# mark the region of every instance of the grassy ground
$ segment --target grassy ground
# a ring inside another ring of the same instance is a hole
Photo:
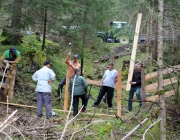
[[[94,124],[88,128],[88,132],[95,134],[84,137],[80,137],[77,139],[92,140],[90,139],[99,140],[110,140],[110,139],[114,140],[122,138],[125,134],[131,130],[141,121],[146,117],[150,118],[150,111],[146,110],[141,110],[140,113],[137,113],[139,109],[139,105],[137,102],[133,103],[133,112],[128,114],[127,110],[127,103],[126,99],[128,98],[128,92],[124,90],[122,92],[122,98],[125,100],[122,100],[122,120],[115,117],[117,105],[117,91],[115,90],[113,101],[113,109],[108,109],[107,104],[102,102],[99,107],[95,108],[91,107],[98,95],[100,87],[94,86],[93,85],[90,93],[92,97],[88,102],[87,111],[93,114],[80,114],[77,119],[77,120],[68,127],[69,130],[74,131],[86,126],[88,121],[92,118],[92,121],[97,120],[102,120],[101,122]],[[31,79],[33,72],[28,73],[20,66],[18,70],[16,81],[14,98],[9,102],[21,104],[31,105],[36,106],[36,102],[32,100],[36,99],[35,87],[35,83]],[[57,91],[58,85],[60,80],[65,76],[66,72],[66,66],[64,63],[65,58],[68,53],[69,49],[63,46],[58,45],[48,41],[49,45],[47,46],[55,46],[56,52],[54,53],[47,49],[45,51],[47,58],[53,61],[52,68],[58,76],[56,81],[53,84],[53,99],[52,97],[53,104],[53,108],[63,110],[63,101],[56,101]],[[96,75],[93,75],[94,69],[94,62],[103,56],[109,54],[113,53],[112,49],[121,46],[118,44],[102,43],[92,48],[90,47],[85,49],[84,58],[84,77],[87,77],[88,75],[92,75],[96,78]],[[34,48],[41,50],[41,43],[35,40],[34,36],[28,36],[23,39],[23,42],[21,46],[14,46],[22,53],[22,59],[19,64],[21,65],[25,56],[25,52]],[[148,119],[148,123],[133,134],[132,140],[137,140],[141,139],[144,132],[151,123]],[[146,138],[149,140],[153,139],[152,134],[157,140],[159,135],[159,128],[154,126],[152,130],[148,133]],[[123,60],[130,60],[130,55],[119,58],[115,62],[115,69],[119,70],[121,69]],[[140,61],[147,56],[138,52],[137,55],[137,61]],[[61,118],[66,119],[66,113],[57,111],[55,111]],[[2,46],[1,44],[0,51],[0,55],[6,50],[11,46]],[[114,117],[106,116],[93,116],[94,111],[97,114],[101,114],[114,115]],[[57,126],[56,130],[62,131],[64,124]],[[84,131],[77,135],[79,136],[83,136],[85,132]],[[107,61],[109,62],[102,63],[102,65],[107,65],[111,60]],[[122,76],[127,77],[127,73],[124,72]],[[33,109],[32,113],[35,117],[35,109]],[[124,78],[122,83],[126,83],[126,78]],[[0,37],[0,41],[4,39],[4,37]],[[62,96],[64,98],[64,88]]]

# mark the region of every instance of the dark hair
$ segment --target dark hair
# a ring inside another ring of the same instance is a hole
[[[80,69],[75,69],[74,72],[75,74],[79,74],[77,73],[80,72]]]
[[[51,64],[50,61],[47,60],[44,62],[44,66],[47,66],[45,65]]]
[[[136,64],[139,65],[142,67],[143,67],[143,64],[141,63]]]
[[[109,65],[113,66],[115,65],[111,62],[110,61]]]

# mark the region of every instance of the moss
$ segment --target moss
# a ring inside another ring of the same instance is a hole
[[[160,90],[156,93],[159,95],[163,95],[165,93],[164,90]]]
[[[40,50],[37,50],[33,48],[33,49],[26,51],[26,53],[25,53],[23,58],[25,59],[22,59],[22,63],[23,67],[28,69],[28,71],[32,71],[31,70],[35,71],[41,67],[42,67],[45,60],[46,60],[46,56],[44,52]]]
[[[44,52],[39,50],[37,51],[36,51],[34,59],[38,64],[39,66],[43,66],[44,61],[46,60],[46,56]]]

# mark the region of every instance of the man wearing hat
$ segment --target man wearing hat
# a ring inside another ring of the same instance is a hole
[[[42,117],[43,113],[42,112],[42,108],[45,104],[46,108],[46,119],[49,119],[52,115],[52,101],[51,99],[52,95],[51,93],[52,87],[51,85],[54,80],[55,80],[55,76],[56,76],[53,70],[51,68],[50,70],[50,65],[51,65],[49,61],[47,59],[44,63],[44,65],[41,69],[37,71],[33,74],[32,78],[37,84],[35,91],[37,92],[37,117]]]
[[[71,61],[69,60],[71,55],[71,53],[69,52],[66,58],[65,62],[68,66],[67,73],[70,77],[71,78],[75,73],[74,74],[75,69],[80,69],[80,65],[81,66],[78,61],[78,55],[76,54],[74,54],[73,58],[75,58]],[[58,96],[57,100],[60,101],[61,97],[61,95],[63,87],[66,83],[66,77],[64,77],[60,82],[58,87],[58,91],[57,92]]]
[[[0,59],[2,61],[0,62],[13,64],[18,64],[18,63],[20,59],[20,52],[18,51],[13,47],[9,48],[11,49],[5,51],[1,57]]]

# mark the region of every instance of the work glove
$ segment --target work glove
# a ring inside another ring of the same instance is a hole
[[[9,63],[6,63],[6,68],[8,69],[10,67]]]
[[[9,61],[7,60],[2,61],[5,63],[9,63]]]

